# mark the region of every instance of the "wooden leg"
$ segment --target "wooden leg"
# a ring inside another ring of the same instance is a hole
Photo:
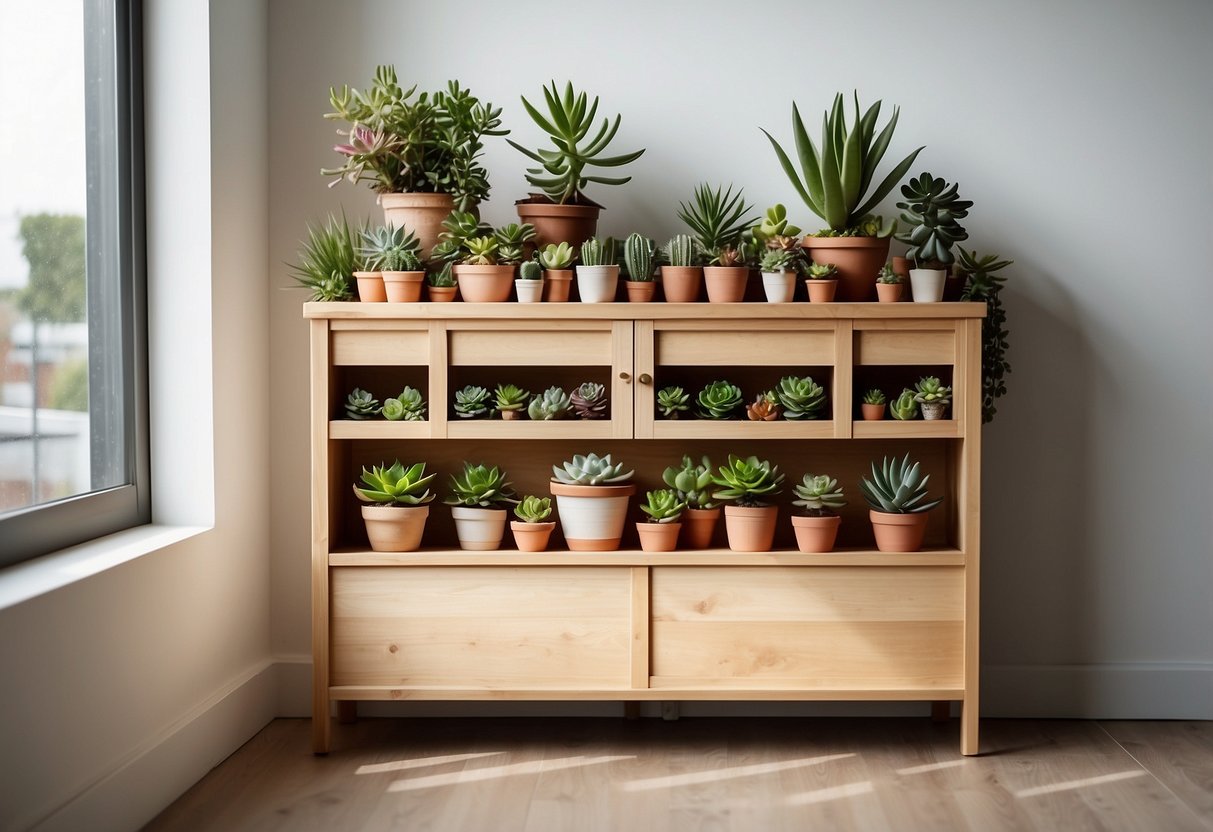
[[[951,716],[951,702],[940,700],[931,702],[931,718],[933,722],[945,722],[949,720]]]
[[[338,700],[337,707],[338,720],[340,724],[351,724],[357,721],[357,702],[354,700]]]
[[[640,717],[640,702],[627,700],[623,702],[624,708],[624,718],[628,720],[638,720]]]
[[[961,713],[961,754],[967,756],[973,756],[980,754],[979,739],[979,719],[978,706],[976,700],[967,699],[962,702]]]
[[[314,695],[313,702],[312,727],[313,753],[319,755],[323,755],[329,752],[331,733],[330,716],[329,712],[330,702],[326,691],[325,695]]]

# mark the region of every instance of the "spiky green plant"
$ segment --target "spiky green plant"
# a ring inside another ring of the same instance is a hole
[[[959,246],[959,269],[969,277],[961,296],[962,301],[984,302],[987,306],[987,314],[982,324],[983,424],[992,421],[996,412],[995,401],[1007,392],[1005,376],[1012,371],[1006,355],[1009,348],[1006,311],[1000,298],[1007,278],[994,273],[1014,263],[1009,260],[1000,259],[998,255],[987,255],[982,257]]]
[[[938,377],[929,376],[920,378],[915,387],[915,400],[921,404],[932,403],[946,405],[950,403],[952,390],[950,386],[944,386]]]
[[[700,417],[712,419],[727,419],[732,417],[743,403],[743,397],[740,388],[725,380],[711,382],[697,395],[697,401]]]
[[[655,249],[653,240],[638,233],[634,232],[627,237],[624,243],[624,262],[629,280],[635,282],[651,282],[653,277]]]
[[[877,101],[860,116],[860,106],[856,91],[854,122],[848,129],[842,93],[837,94],[832,107],[824,116],[820,149],[809,136],[796,104],[792,105],[792,126],[796,152],[800,168],[799,173],[781,145],[764,130],[788,179],[807,206],[827,223],[832,232],[875,231],[864,236],[885,236],[878,222],[875,227],[861,228],[870,213],[905,176],[922,148],[917,149],[904,159],[865,197],[871,188],[876,171],[889,145],[899,117],[899,110],[895,107],[892,117],[878,135],[875,130],[882,102]]]
[[[453,264],[448,262],[443,265],[440,269],[427,273],[426,283],[430,286],[436,288],[448,288],[456,286],[456,280],[453,274]]]
[[[794,486],[794,491],[798,499],[794,500],[793,505],[805,508],[807,516],[832,516],[840,508],[846,505],[842,490],[839,486],[837,480],[827,475],[815,475],[807,472],[803,477],[801,483]]]
[[[761,498],[779,493],[784,479],[777,466],[753,456],[743,459],[730,454],[726,465],[720,467],[717,475],[712,478],[713,483],[721,488],[713,493],[713,499],[732,501],[740,506],[755,507],[766,505]]]
[[[471,507],[496,508],[503,504],[517,504],[511,484],[506,478],[507,474],[496,466],[490,467],[484,464],[472,464],[465,461],[461,473],[450,477],[451,494],[443,501],[449,505]]]
[[[902,460],[883,458],[881,468],[877,469],[875,462],[871,463],[872,478],[861,477],[860,489],[865,499],[872,508],[880,512],[901,514],[926,512],[940,504],[943,498],[928,500],[927,483],[930,475],[921,475],[919,462],[911,462],[908,453]]]
[[[826,390],[821,386],[817,385],[811,377],[786,376],[781,379],[775,389],[776,397],[780,405],[784,408],[785,418],[790,420],[811,419],[819,418],[826,405]]]
[[[890,403],[890,413],[895,420],[914,420],[918,414],[919,406],[913,390],[904,387],[897,398]]]
[[[659,390],[656,397],[658,410],[666,419],[679,419],[679,414],[689,409],[690,395],[684,391],[682,387],[670,385]]]
[[[574,389],[569,398],[572,410],[578,418],[592,420],[608,419],[608,406],[609,402],[605,385],[593,382],[585,382]]]
[[[953,245],[968,238],[968,233],[957,221],[966,217],[973,201],[959,199],[956,186],[925,172],[901,187],[901,192],[905,200],[896,204],[902,209],[901,218],[910,227],[907,231],[898,234],[896,238],[910,246],[905,256],[921,268],[936,269],[943,268],[954,262]]]
[[[572,246],[566,242],[550,243],[539,252],[539,261],[545,270],[567,270],[572,264],[576,254]]]
[[[348,396],[344,407],[348,418],[352,420],[368,420],[380,414],[381,410],[380,402],[370,393],[357,386]]]
[[[712,464],[707,456],[702,457],[701,463],[697,465],[690,457],[683,455],[681,467],[666,467],[662,476],[664,483],[676,491],[680,500],[686,503],[689,508],[698,509],[711,509],[717,505],[712,498],[711,489],[713,485]]]
[[[499,264],[517,264],[524,260],[526,245],[535,239],[536,232],[533,226],[529,224],[510,223],[497,229],[493,235],[498,244],[496,259]]]
[[[457,415],[462,418],[476,418],[488,415],[491,392],[483,387],[472,385],[468,385],[460,390],[456,391],[454,408]]]
[[[533,495],[528,495],[523,497],[521,501],[514,509],[514,513],[523,523],[540,523],[546,521],[552,511],[550,497],[541,497]]]
[[[616,249],[617,244],[614,238],[608,237],[604,239],[591,238],[582,243],[580,250],[580,263],[585,266],[603,266],[616,265],[618,261]]]
[[[744,201],[742,188],[734,195],[732,184],[722,192],[721,185],[713,189],[704,182],[695,188],[693,199],[689,204],[681,202],[678,217],[695,233],[699,247],[715,261],[728,256],[725,252],[739,248],[743,233],[755,222],[755,217],[746,217],[752,207]],[[731,263],[718,263],[722,265],[734,265]]]
[[[534,396],[531,400],[527,410],[529,418],[536,421],[556,420],[565,418],[570,407],[570,397],[563,389],[557,386],[551,386],[542,393]]]
[[[523,262],[519,266],[518,275],[518,279],[529,281],[536,281],[542,279],[542,269],[539,263],[533,260]]]
[[[800,259],[796,252],[779,249],[767,249],[763,254],[759,262],[760,271],[767,274],[785,272],[797,272]]]
[[[520,412],[524,410],[531,395],[529,392],[513,384],[499,384],[495,391],[495,404],[497,411],[504,413],[511,411]]]
[[[553,474],[555,481],[570,485],[609,485],[620,484],[632,478],[634,471],[624,469],[623,463],[612,463],[611,453],[601,457],[593,453],[586,455],[576,455],[570,460],[565,461],[559,466],[553,466]]]
[[[678,520],[683,512],[687,507],[687,503],[679,497],[678,493],[672,489],[660,489],[646,492],[646,502],[639,505],[641,511],[648,515],[652,522],[662,524],[672,523]]]
[[[406,468],[397,460],[390,466],[373,466],[369,472],[364,466],[360,477],[366,487],[354,486],[354,491],[361,501],[384,505],[409,506],[425,505],[435,497],[427,487],[436,475],[425,475],[425,463],[417,463]]]
[[[420,244],[415,235],[404,228],[387,225],[361,231],[362,243],[361,255],[367,268],[371,270],[386,271],[413,271],[421,269]]]
[[[384,417],[390,421],[424,421],[426,404],[421,392],[407,385],[397,397],[385,399],[383,410]]]
[[[901,283],[901,277],[893,269],[891,265],[886,263],[881,268],[877,275],[877,282],[883,284],[889,285]]]
[[[299,253],[299,263],[291,266],[293,279],[301,286],[312,291],[310,300],[326,302],[348,300],[352,297],[351,282],[353,272],[361,270],[362,260],[358,252],[357,241],[361,234],[361,229],[351,229],[343,213],[339,219],[330,214],[322,227],[308,225],[308,237]]]
[[[682,234],[674,236],[666,244],[663,250],[664,259],[669,265],[677,267],[691,267],[700,265],[700,253],[696,241],[689,235]]]
[[[871,388],[864,393],[863,400],[863,404],[876,405],[884,405],[886,402],[886,397],[882,390],[875,388]]]
[[[815,263],[811,263],[808,268],[807,273],[808,278],[817,280],[837,279],[837,267],[831,263],[823,264]]]
[[[496,238],[491,236],[482,236],[468,239],[465,243],[466,254],[461,262],[466,265],[498,265],[499,244]]]

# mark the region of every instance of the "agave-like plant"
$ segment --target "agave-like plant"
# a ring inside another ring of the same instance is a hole
[[[483,464],[472,464],[464,461],[462,474],[450,476],[451,494],[443,501],[449,505],[472,507],[494,508],[503,503],[517,504],[511,484],[506,478],[507,474],[495,466],[489,467]]]
[[[399,396],[386,399],[383,406],[383,416],[390,421],[425,421],[425,402],[421,392],[410,386],[406,386]]]
[[[886,397],[882,390],[878,388],[871,388],[864,393],[863,400],[863,404],[876,405],[884,405],[886,402]]]
[[[343,213],[339,219],[330,215],[322,226],[308,226],[308,236],[299,255],[299,264],[290,266],[293,279],[301,286],[312,291],[310,300],[326,302],[349,300],[352,296],[350,281],[354,271],[361,270],[362,262],[356,241],[361,235],[361,228],[351,229]]]
[[[743,403],[743,398],[741,389],[726,380],[710,382],[698,395],[697,399],[701,417],[715,419],[729,419]]]
[[[743,233],[755,222],[755,217],[746,217],[752,207],[744,201],[742,188],[734,195],[732,184],[722,192],[721,185],[713,189],[704,182],[695,188],[694,197],[690,204],[680,202],[679,218],[695,233],[699,247],[721,265],[733,265],[720,260],[731,256],[728,252],[736,252],[739,248]]]
[[[842,490],[839,486],[837,480],[827,475],[816,475],[808,473],[803,476],[801,483],[794,486],[794,491],[798,498],[792,504],[805,508],[807,516],[832,516],[836,510],[846,505]]]
[[[461,418],[476,418],[488,414],[490,403],[490,392],[482,386],[468,385],[460,390],[456,391],[454,407],[456,414]]]
[[[425,475],[425,463],[417,463],[406,468],[397,460],[390,466],[373,466],[369,472],[364,466],[360,477],[365,487],[354,485],[354,491],[359,499],[366,502],[384,505],[407,506],[418,506],[430,502],[434,497],[427,485],[435,478],[435,474]]]
[[[699,509],[709,509],[715,507],[710,490],[713,484],[712,463],[705,455],[698,466],[689,456],[683,456],[681,468],[667,467],[662,474],[665,484],[676,491],[680,500],[686,503],[688,508]]]
[[[734,501],[738,506],[756,507],[766,505],[761,498],[768,495],[779,493],[785,476],[779,472],[778,467],[765,460],[759,460],[755,455],[744,459],[729,454],[727,465],[719,467],[717,476],[713,476],[712,481],[722,489],[713,492],[714,499]]]
[[[896,238],[910,246],[905,256],[921,268],[937,269],[946,267],[955,261],[952,249],[955,244],[968,238],[967,232],[957,221],[966,217],[973,203],[958,197],[958,186],[925,172],[900,188],[905,201],[896,203],[902,209],[901,218],[909,227],[907,231],[898,234]]]
[[[563,462],[561,466],[552,466],[554,480],[567,485],[609,485],[621,483],[631,479],[635,471],[624,469],[623,463],[613,463],[610,453],[600,457],[593,453],[586,455],[576,455],[570,460]]]
[[[542,523],[552,514],[551,497],[541,497],[533,495],[526,495],[514,509],[514,514],[524,523]]]
[[[678,493],[672,489],[658,489],[658,490],[646,492],[646,502],[640,505],[641,511],[648,515],[652,522],[666,524],[677,521],[687,507],[687,503],[679,497]]]
[[[908,454],[902,459],[884,457],[879,470],[873,460],[871,464],[872,479],[861,477],[860,490],[870,506],[877,511],[897,514],[920,513],[928,511],[942,503],[942,498],[928,500],[927,483],[930,475],[921,475],[919,462],[911,460]]]
[[[421,269],[420,244],[416,236],[404,228],[391,225],[386,225],[370,229],[364,229],[361,234],[363,242],[361,253],[367,269],[386,271],[413,271]]]
[[[380,414],[381,410],[380,402],[369,392],[360,388],[356,387],[348,396],[344,407],[348,418],[352,420],[366,420]]]
[[[496,409],[503,414],[504,419],[506,414],[511,412],[521,414],[525,409],[531,394],[527,391],[513,384],[499,384],[495,391],[495,401]]]
[[[532,421],[541,421],[563,419],[567,414],[570,407],[570,397],[560,386],[551,386],[542,393],[532,397],[527,409],[528,415]]]
[[[890,412],[893,418],[897,420],[911,420],[915,419],[918,413],[919,407],[914,391],[904,387],[897,398],[890,403]]]
[[[774,391],[779,404],[784,408],[785,419],[793,420],[818,418],[826,403],[825,389],[815,383],[811,377],[786,376],[781,379]]]
[[[689,407],[690,395],[684,391],[682,387],[673,385],[660,389],[657,394],[657,406],[661,414],[668,419],[678,419],[680,413],[687,411]]]

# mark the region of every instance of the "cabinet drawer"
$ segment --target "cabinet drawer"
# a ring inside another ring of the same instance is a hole
[[[757,364],[781,366],[828,365],[835,361],[834,336],[833,330],[781,331],[727,330],[658,330],[655,334],[655,357],[657,365],[676,366],[701,366]]]
[[[870,365],[950,365],[955,363],[955,332],[951,329],[925,330],[861,330],[856,332],[855,349],[855,364]]]
[[[612,364],[612,335],[610,329],[560,331],[560,322],[553,322],[541,330],[450,330],[449,335],[449,361],[451,365],[576,366],[603,366]]]
[[[424,365],[429,364],[429,335],[426,329],[405,330],[393,329],[389,330],[336,330],[332,332],[332,364],[339,365],[373,366]]]

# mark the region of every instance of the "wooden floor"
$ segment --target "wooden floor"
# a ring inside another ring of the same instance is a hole
[[[310,754],[310,726],[306,720],[276,720],[154,820],[147,830],[402,830],[563,832],[567,830],[828,830],[1136,830],[1164,832],[1213,829],[1213,722],[983,721],[983,757],[959,757],[957,720],[936,725],[927,719],[696,719],[678,721],[587,719],[369,719],[336,728],[334,753],[322,758]]]

